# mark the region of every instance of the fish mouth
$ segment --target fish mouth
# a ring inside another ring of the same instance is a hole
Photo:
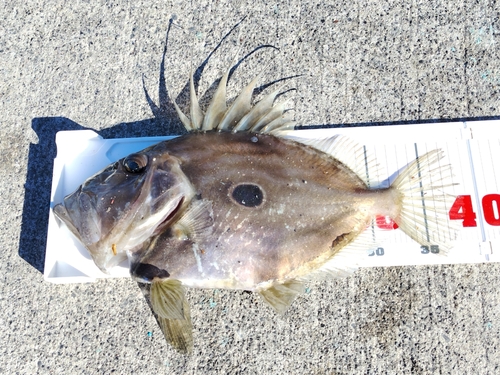
[[[160,222],[153,233],[153,237],[161,233],[167,228],[170,226],[173,221],[177,216],[181,209],[185,200],[185,197],[181,197],[178,202],[174,209],[168,213],[164,219]]]
[[[169,278],[171,274],[166,270],[160,268],[152,264],[140,262],[140,258],[134,261],[129,254],[130,264],[130,276],[136,281],[142,283],[152,283],[154,279],[161,280]],[[160,234],[166,229],[171,226],[173,222],[177,219],[185,201],[186,197],[182,196],[177,202],[174,207],[157,226],[151,237],[157,236]]]
[[[72,222],[71,218],[67,209],[64,205],[63,203],[60,203],[53,207],[53,211],[56,217],[63,222],[74,235],[82,242],[82,239],[79,232]]]

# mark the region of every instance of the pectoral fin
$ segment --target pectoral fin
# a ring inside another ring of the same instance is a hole
[[[181,239],[187,239],[195,241],[200,238],[204,238],[211,235],[213,228],[213,215],[212,202],[208,200],[203,199],[193,201],[181,218],[173,225],[172,230],[177,237]]]
[[[185,296],[184,289],[180,281],[171,279],[165,280],[153,280],[150,293],[150,300],[153,311],[157,316],[158,322],[166,340],[177,350],[183,353],[191,353],[193,348],[192,327],[189,304]]]
[[[261,288],[258,292],[263,299],[277,312],[282,315],[286,311],[298,294],[302,293],[305,289],[303,283],[294,279],[292,279],[281,283],[279,282],[274,282],[269,286],[265,286]]]

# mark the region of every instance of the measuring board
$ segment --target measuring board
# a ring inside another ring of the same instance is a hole
[[[368,153],[374,155],[379,166],[378,176],[380,184],[387,186],[401,170],[418,156],[435,149],[443,149],[445,156],[441,164],[452,164],[455,185],[445,190],[453,196],[448,216],[459,228],[458,237],[447,256],[438,255],[439,248],[421,246],[408,237],[387,218],[377,218],[375,229],[384,234],[382,243],[367,251],[362,267],[380,266],[469,263],[476,263],[500,260],[500,169],[497,165],[500,158],[500,120],[484,121],[342,128],[295,130],[291,134],[310,139],[329,138],[336,134],[345,135],[365,147]],[[174,137],[160,137],[117,139],[104,139],[91,130],[57,132],[56,136],[57,154],[54,164],[44,275],[45,280],[56,283],[91,282],[98,278],[113,277],[128,277],[128,264],[123,264],[114,268],[112,275],[106,275],[96,267],[87,251],[63,224],[56,219],[52,211],[54,205],[61,202],[65,196],[77,189],[82,182],[114,161],[159,142]]]

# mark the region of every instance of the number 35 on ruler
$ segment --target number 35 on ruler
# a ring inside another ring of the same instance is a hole
[[[462,220],[463,227],[477,227],[476,214],[473,209],[471,197],[470,195],[458,195],[449,211],[449,218],[452,220]],[[484,220],[490,225],[495,226],[500,226],[500,194],[489,194],[484,196],[481,203],[483,211]]]

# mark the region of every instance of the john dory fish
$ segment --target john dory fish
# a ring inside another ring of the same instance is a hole
[[[241,289],[258,292],[278,313],[285,311],[308,280],[326,276],[337,277],[346,276],[353,272],[374,241],[364,234],[377,214],[391,217],[407,235],[422,245],[439,245],[444,252],[456,234],[447,223],[445,204],[447,197],[442,189],[451,184],[450,167],[438,165],[443,153],[439,150],[431,151],[409,164],[388,188],[373,188],[365,171],[366,160],[353,157],[363,151],[361,147],[341,136],[315,140],[300,138],[300,132],[286,132],[294,127],[284,103],[274,104],[279,91],[274,91],[255,104],[251,104],[257,78],[252,81],[228,108],[225,99],[229,70],[223,76],[205,112],[200,108],[191,75],[189,118],[176,106],[179,117],[189,133],[173,140],[162,142],[117,161],[90,178],[53,210],[90,252],[95,263],[104,273],[128,257],[131,276],[140,282],[150,284],[151,304],[167,340],[176,348],[184,352],[192,351],[192,330],[188,303],[184,294],[184,287]]]

